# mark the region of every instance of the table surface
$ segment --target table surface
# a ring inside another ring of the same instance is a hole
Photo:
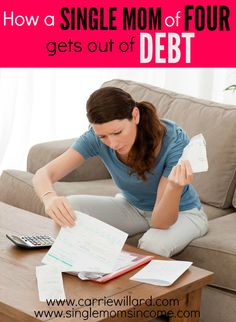
[[[43,249],[33,250],[25,250],[16,247],[6,238],[6,234],[49,234],[56,238],[59,228],[51,219],[0,203],[0,274],[1,278],[0,295],[0,321],[8,322],[17,321],[25,322],[34,321],[85,321],[87,316],[89,321],[149,321],[151,317],[134,317],[135,311],[140,310],[175,310],[188,306],[195,307],[190,302],[192,301],[189,295],[193,294],[196,301],[195,309],[199,306],[200,292],[201,288],[212,281],[214,273],[192,266],[170,287],[161,287],[128,280],[141,268],[137,269],[104,284],[100,284],[90,281],[81,281],[75,276],[63,273],[63,280],[66,297],[70,302],[52,305],[39,301],[35,271],[35,267],[41,265],[41,261],[47,250]],[[98,316],[102,310],[110,311],[110,316],[117,314],[120,310],[125,311],[132,310],[132,319],[110,318]],[[125,250],[146,254],[150,253],[125,244]],[[43,313],[42,316],[36,319],[35,312]],[[184,321],[186,320],[174,318],[170,321]],[[166,259],[166,258],[156,255],[156,259]],[[151,304],[151,299],[158,302],[158,307],[156,302]],[[115,302],[122,298],[123,302]],[[175,299],[179,300],[172,305]],[[62,318],[55,316],[61,314]],[[94,303],[90,303],[93,298]],[[48,315],[46,318],[45,311]]]

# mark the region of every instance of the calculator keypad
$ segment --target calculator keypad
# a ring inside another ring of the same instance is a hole
[[[21,236],[21,239],[27,244],[31,246],[40,247],[45,246],[43,247],[50,246],[53,244],[54,240],[51,236],[45,235],[39,235],[35,236]]]

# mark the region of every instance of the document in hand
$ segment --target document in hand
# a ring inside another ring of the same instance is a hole
[[[108,273],[112,272],[114,265],[120,254],[122,248],[128,236],[128,234],[86,214],[76,211],[77,220],[75,226],[71,228],[61,228],[61,229],[53,245],[44,257],[42,263],[55,265],[60,268],[60,270],[64,272],[69,271],[78,271],[95,272]]]
[[[129,279],[141,282],[161,286],[169,286],[173,284],[192,264],[192,262],[183,261],[167,260],[153,260],[136,274]]]
[[[193,173],[204,172],[208,170],[208,163],[206,149],[206,143],[204,138],[202,134],[199,134],[193,137],[192,137],[188,145],[184,148],[183,153],[178,163],[183,160],[187,160],[190,162]]]

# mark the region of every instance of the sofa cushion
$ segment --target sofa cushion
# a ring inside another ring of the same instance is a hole
[[[104,83],[102,86],[115,86],[124,89],[132,95],[137,102],[142,100],[151,101],[157,108],[159,116],[165,118],[175,121],[184,128],[190,137],[191,137],[201,132],[205,137],[207,145],[207,152],[209,164],[209,171],[204,173],[195,174],[194,184],[203,202],[220,208],[230,208],[232,205],[232,200],[236,182],[236,133],[235,129],[236,119],[236,106],[220,104],[183,95],[177,94],[173,92],[149,85],[136,83],[136,82],[120,80],[113,80]]]
[[[201,309],[200,313],[201,316],[200,321],[205,322],[235,322],[236,312],[236,296],[235,292],[226,291],[222,289],[212,286],[206,286],[202,288],[201,305]]]
[[[38,197],[36,195],[33,188],[32,181],[33,174],[32,173],[16,170],[5,170],[2,174],[0,182],[0,201],[7,203],[12,205],[38,214],[45,215],[44,208]],[[57,182],[54,186],[59,195],[81,194],[104,195],[113,196],[120,191],[110,179],[106,179],[104,180],[100,180],[77,182]],[[209,205],[203,204],[203,208],[207,215],[209,220],[225,215],[232,212],[232,209],[220,209]],[[137,245],[137,242],[140,236],[132,241],[131,245]]]
[[[33,175],[32,173],[16,170],[5,170],[2,174],[0,182],[0,201],[1,201],[19,208],[27,210],[38,214],[45,215],[44,207],[35,193],[32,183],[32,179]],[[100,180],[79,182],[58,182],[53,185],[55,189],[59,195],[84,194],[97,195],[107,195],[113,196],[120,191],[113,183],[111,179],[104,180]]]
[[[215,273],[214,280],[214,285],[235,291],[236,291],[236,276],[235,272],[236,264],[236,240],[235,236],[236,226],[236,211],[234,213],[209,221],[209,233],[203,237],[196,239],[186,248],[180,253],[173,258],[177,259],[193,261],[194,265],[214,272]]]
[[[66,139],[68,140],[63,140],[47,142],[34,145],[30,150],[28,154],[27,161],[27,171],[31,173],[36,173],[37,170],[66,151],[75,141],[77,139]],[[80,166],[60,180],[64,182],[69,181],[85,181],[106,179],[110,179],[111,177],[108,171],[102,161],[97,156],[86,161]]]
[[[233,201],[233,205],[236,209],[236,189],[234,194]]]
[[[203,208],[208,218],[208,220],[210,220],[226,215],[231,213],[235,211],[235,209],[233,207],[225,209],[218,208],[213,206],[202,203]]]
[[[233,210],[234,212],[234,208],[222,209],[207,205],[206,204],[202,204],[204,210],[207,215],[208,219],[209,220],[210,220],[232,213]],[[134,235],[129,237],[127,240],[127,242],[128,244],[133,246],[138,247],[138,242],[141,237],[142,237],[143,233],[138,233]]]

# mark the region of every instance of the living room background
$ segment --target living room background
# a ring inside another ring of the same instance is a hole
[[[150,84],[188,95],[234,105],[236,100],[236,93],[223,91],[228,86],[236,83],[236,69],[215,69],[193,68],[183,69],[165,68],[159,69],[155,68],[143,69],[120,69],[116,68],[112,69],[39,69],[0,69],[0,127],[1,131],[0,142],[1,153],[0,158],[0,172],[6,168],[13,168],[22,170],[26,169],[26,158],[28,151],[32,145],[42,142],[77,137],[88,127],[85,110],[85,103],[91,93],[98,88],[105,81],[116,78],[132,80]]]

